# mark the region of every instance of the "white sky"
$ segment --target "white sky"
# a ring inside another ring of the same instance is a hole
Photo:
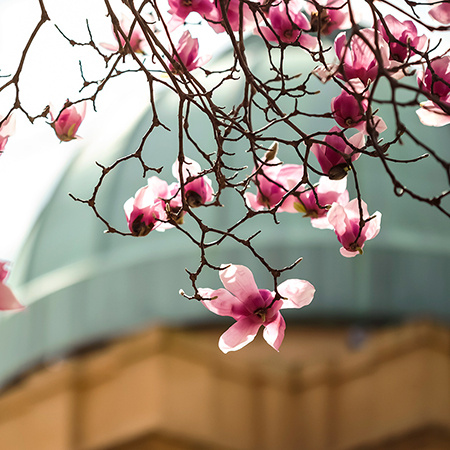
[[[17,114],[16,134],[11,137],[0,160],[0,260],[14,260],[22,242],[36,218],[43,204],[50,194],[58,175],[71,159],[90,138],[98,134],[102,122],[106,120],[105,111],[114,112],[113,97],[106,92],[98,101],[99,112],[95,114],[92,108],[88,108],[87,116],[78,133],[85,139],[61,144],[50,127],[41,119],[32,126],[23,115]],[[103,64],[91,49],[72,48],[54,27],[54,22],[71,38],[86,42],[88,38],[85,22],[87,17],[96,42],[115,42],[103,0],[44,0],[52,22],[47,22],[35,41],[26,62],[20,84],[21,101],[31,115],[38,115],[49,102],[59,110],[67,98],[75,100],[82,82],[77,61],[81,58],[93,79],[97,69],[101,72]],[[40,17],[39,0],[0,0],[0,75],[14,73],[26,42]],[[200,40],[201,51],[212,54],[219,44],[213,33]],[[6,115],[12,103],[14,89],[0,93],[0,114]],[[119,12],[124,4],[119,0],[111,0]],[[197,37],[202,27],[195,27],[192,34]]]

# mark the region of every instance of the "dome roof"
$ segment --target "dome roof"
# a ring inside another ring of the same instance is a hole
[[[14,283],[21,286],[21,298],[30,305],[26,312],[6,317],[0,322],[0,382],[38,362],[61,355],[94,341],[100,341],[150,323],[188,324],[214,322],[219,319],[197,303],[186,300],[178,294],[180,287],[190,293],[190,283],[184,269],[196,270],[199,252],[182,234],[173,229],[162,233],[153,232],[143,239],[103,233],[105,227],[87,206],[71,200],[66,193],[88,199],[101,171],[94,161],[107,165],[138,147],[152,119],[151,109],[131,119],[127,127],[120,121],[120,134],[113,122],[103,128],[98,139],[90,142],[71,164],[37,222],[15,265]],[[383,212],[382,229],[377,238],[367,244],[364,256],[347,259],[338,254],[339,245],[333,232],[313,229],[308,220],[294,214],[280,214],[280,226],[268,216],[254,218],[239,229],[240,237],[248,237],[258,229],[263,231],[253,242],[272,265],[282,267],[302,256],[304,260],[283,278],[303,278],[313,283],[317,290],[315,300],[308,308],[288,314],[288,320],[358,320],[366,322],[396,320],[418,315],[427,315],[449,320],[450,264],[449,220],[436,210],[404,196],[398,198],[393,193],[392,184],[377,158],[361,158],[357,163],[362,193],[371,213],[377,210]],[[115,228],[127,230],[122,204],[146,183],[136,160],[129,160],[109,174],[96,202],[102,213]],[[397,165],[396,172],[403,183],[426,195],[435,195],[438,190],[449,188],[442,169],[429,158],[414,165]],[[144,160],[153,167],[165,165],[161,177],[172,182],[171,166],[177,155],[177,134],[159,127],[144,145]],[[210,250],[211,262],[218,264],[230,262],[250,266],[260,287],[271,287],[271,281],[264,269],[245,248],[226,239],[221,246]],[[210,225],[225,228],[244,214],[241,198],[231,192],[223,198],[224,208],[205,208],[198,212]],[[414,111],[405,111],[403,121],[411,127],[419,127],[424,142],[432,142],[435,149],[448,148],[449,128],[433,129],[420,125]],[[177,98],[166,90],[157,95],[157,106],[160,120],[172,130],[176,130]],[[213,143],[209,126],[198,110],[192,110],[189,121],[191,133],[203,149]],[[297,50],[289,55],[289,65],[293,71],[308,73],[311,69],[310,57]],[[215,103],[231,106],[239,101],[243,83],[232,83],[222,97],[216,94]],[[261,41],[250,38],[248,49],[251,63],[267,77],[267,68],[259,52]],[[252,164],[243,144],[237,141],[226,149],[237,154],[229,157],[230,164],[236,166]],[[314,96],[299,98],[302,110],[314,113],[323,113],[329,107]],[[404,159],[424,152],[406,137],[393,156]],[[197,285],[203,287],[221,287],[218,272],[205,271]],[[327,101],[337,94],[336,87],[312,81],[308,88],[316,87]],[[298,116],[302,129],[314,131],[317,118]],[[390,128],[394,128],[394,117],[390,110],[382,114]],[[279,157],[286,162],[295,162],[281,149]],[[289,140],[289,133],[279,127],[280,136]],[[188,217],[184,226],[191,230],[196,230]],[[188,148],[188,155],[200,161],[194,150]],[[224,66],[219,59],[215,67]]]

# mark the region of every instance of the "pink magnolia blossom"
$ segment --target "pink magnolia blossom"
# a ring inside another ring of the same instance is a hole
[[[450,5],[449,1],[443,1],[442,3],[432,7],[429,11],[429,15],[434,19],[439,22],[445,25],[450,24]]]
[[[366,241],[372,239],[380,232],[381,215],[378,211],[373,214],[373,218],[365,223],[359,236],[360,224],[360,214],[358,204],[358,199],[354,199],[344,206],[334,202],[328,213],[328,220],[334,228],[337,237],[342,246],[339,252],[346,257],[353,257],[361,253]],[[363,220],[367,220],[370,216],[368,212],[366,203],[361,201],[363,216]]]
[[[282,164],[279,159],[273,157],[267,164],[263,164],[259,169],[255,168],[255,183],[259,192],[256,195],[247,191],[244,195],[246,199],[247,205],[255,211],[272,208],[280,202],[285,194],[300,181],[303,175],[303,166],[292,164]],[[290,201],[288,197],[279,208],[279,211],[296,212],[290,205],[293,200]]]
[[[2,153],[8,141],[9,137],[13,135],[15,132],[15,117],[13,113],[11,113],[6,120],[5,120],[0,128],[0,154]],[[0,116],[0,122],[4,118]]]
[[[328,35],[338,29],[349,29],[352,25],[350,20],[348,8],[346,0],[317,0],[317,3],[324,7],[321,11],[319,18],[319,13],[314,4],[309,2],[305,2],[305,10],[311,17],[311,31],[317,31],[320,25],[320,31],[322,35]]]
[[[240,0],[227,0],[224,4],[227,9],[227,18],[232,31],[239,31],[240,23],[240,6],[241,4]],[[211,11],[205,14],[205,17],[210,25],[217,34],[225,31],[225,29],[221,22],[223,21],[223,17],[220,5],[218,1],[217,2],[213,1],[213,7]],[[242,17],[242,26],[244,31],[254,28],[254,16],[247,4],[243,2],[242,7],[243,16]]]
[[[334,202],[344,206],[349,202],[349,194],[347,190],[347,179],[335,180],[331,180],[327,177],[321,177],[318,186],[314,187],[315,193],[312,189],[301,192],[295,200],[293,205],[296,211],[303,213],[304,217],[309,217],[311,220],[311,225],[316,228],[323,229],[334,229],[327,219],[328,209]]]
[[[137,21],[136,21],[131,32],[131,29],[133,22],[128,18],[123,15],[120,21],[120,27],[124,34],[128,37],[130,44],[131,49],[134,53],[138,53],[145,54],[145,49],[148,44],[142,29]],[[120,47],[127,49],[125,40],[120,32],[115,32],[114,27],[113,29],[114,35],[116,39],[119,38],[120,46],[116,44],[101,43],[102,47],[115,52],[119,50]]]
[[[50,124],[53,128],[58,138],[62,141],[67,142],[80,137],[75,134],[76,133],[84,118],[86,113],[86,101],[64,108],[56,119],[50,110],[51,120],[54,121]]]
[[[199,43],[197,38],[192,38],[189,31],[185,31],[179,41],[176,50],[177,54],[174,54],[173,57],[176,63],[174,67],[170,61],[169,68],[173,73],[178,74],[182,72],[182,65],[186,66],[187,71],[191,71],[202,66],[211,59],[211,55],[206,55],[202,57],[199,57]],[[182,64],[179,64],[180,61]]]
[[[431,61],[430,66],[425,71],[418,74],[418,83],[423,92],[430,100],[421,104],[422,110],[416,111],[423,124],[430,126],[443,126],[450,122],[449,116],[436,101],[440,102],[445,106],[447,110],[450,109],[450,56],[445,56]]]
[[[8,264],[7,262],[0,262],[0,310],[23,310],[24,307],[17,299],[10,288],[4,283],[9,275]]]
[[[367,117],[368,103],[364,86],[358,79],[347,82],[347,89],[343,89],[340,95],[332,99],[331,107],[334,118],[339,125],[344,128],[354,128],[367,134],[367,119],[369,119],[369,123],[373,126],[378,133],[385,131],[387,127],[382,118],[378,116]]]
[[[266,26],[261,26],[255,32],[259,32],[269,41],[290,43],[297,42],[302,46],[314,50],[317,45],[317,39],[303,32],[305,30],[310,30],[310,23],[300,10],[302,5],[301,1],[293,0],[288,3],[288,11],[286,7],[287,4],[283,1],[275,2],[270,8],[268,14],[268,18],[271,25],[272,29]]]
[[[354,150],[341,136],[334,134],[328,134],[324,140],[325,144],[321,144],[315,143],[311,146],[311,150],[316,157],[324,173],[332,180],[338,180],[345,177],[350,167],[348,162],[357,160],[361,154]],[[363,148],[365,140],[364,134],[359,132],[346,140],[355,148]],[[341,131],[336,125],[328,133],[340,133]]]
[[[369,80],[374,81],[378,76],[379,68],[378,63],[373,50],[371,50],[376,48],[376,35],[378,42],[378,47],[384,67],[388,68],[392,66],[389,60],[389,47],[387,43],[383,38],[381,34],[372,29],[363,29],[359,31],[371,45],[367,45],[365,41],[358,35],[353,35],[349,43],[344,32],[338,35],[334,44],[337,56],[341,62],[340,72],[336,72],[336,76],[346,81],[356,78],[360,79],[366,86],[369,82]]]
[[[316,289],[308,282],[304,280],[294,279],[287,280],[278,286],[278,291],[282,298],[275,301],[275,293],[265,289],[258,289],[252,273],[247,267],[239,265],[221,265],[220,278],[225,288],[215,290],[207,288],[199,289],[199,293],[204,299],[208,298],[212,300],[202,300],[203,305],[215,314],[232,317],[237,321],[220,337],[219,344],[220,350],[225,353],[238,350],[253,341],[260,327],[264,326],[263,336],[267,343],[278,351],[283,340],[286,326],[283,318],[279,311],[288,308],[300,308],[311,303]]]
[[[199,14],[204,17],[212,11],[214,7],[213,0],[169,0],[169,4],[170,8],[168,12],[172,15],[172,16],[168,23],[168,28],[171,33],[174,30],[179,26],[183,24],[188,15],[192,12],[195,12]]]
[[[184,163],[182,167],[182,179],[184,183],[184,188],[185,198],[188,205],[193,208],[201,206],[208,202],[212,201],[213,197],[213,190],[211,180],[205,175],[199,176],[202,170],[199,164],[193,160],[187,157],[184,157]],[[172,173],[181,183],[179,171],[179,163],[177,159],[172,167]],[[195,179],[188,181],[191,178]]]
[[[382,22],[378,20],[378,26],[385,41],[389,42],[390,54],[390,58],[396,61],[403,62],[407,60],[410,56],[414,56],[415,53],[411,51],[412,48],[420,51],[424,49],[427,43],[427,38],[425,35],[419,36],[416,28],[413,22],[408,20],[401,22],[391,15],[387,15],[384,19],[388,29],[386,30]],[[390,37],[387,31],[393,36],[394,40]]]
[[[134,236],[147,236],[153,229],[157,229],[167,218],[165,210],[165,204],[158,196],[158,192],[164,192],[164,186],[158,186],[159,183],[154,179],[158,177],[152,177],[149,181],[148,185],[139,189],[136,193],[135,197],[130,198],[125,202],[124,207],[126,217],[129,229]]]

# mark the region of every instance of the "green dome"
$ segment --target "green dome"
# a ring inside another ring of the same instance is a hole
[[[105,227],[87,206],[73,201],[68,196],[68,191],[81,198],[89,198],[101,171],[94,161],[107,165],[138,147],[152,120],[152,110],[146,110],[116,132],[115,124],[104,127],[97,140],[91,141],[70,165],[38,220],[15,265],[14,283],[20,286],[21,299],[30,306],[26,312],[5,317],[0,321],[0,383],[38,363],[59,357],[94,342],[99,342],[140,327],[155,323],[182,324],[216,323],[219,319],[200,304],[186,300],[178,294],[180,287],[190,294],[191,286],[184,269],[196,270],[199,252],[182,233],[172,229],[162,233],[152,232],[145,238],[122,237],[114,234],[104,234]],[[391,182],[378,159],[363,157],[356,162],[363,195],[371,213],[378,209],[383,215],[381,233],[366,245],[364,255],[349,259],[338,254],[340,245],[332,231],[315,229],[299,214],[279,214],[280,226],[268,215],[255,217],[239,229],[239,236],[247,238],[259,229],[263,231],[253,242],[272,265],[282,267],[302,256],[304,261],[281,279],[300,278],[312,282],[317,290],[314,302],[304,310],[287,312],[288,321],[299,320],[383,322],[403,320],[418,315],[432,316],[444,320],[450,320],[450,254],[449,219],[434,209],[404,196],[395,197]],[[137,161],[131,160],[111,172],[100,192],[97,203],[101,212],[113,226],[126,231],[123,203],[146,183]],[[153,167],[165,165],[161,177],[171,183],[171,166],[177,155],[177,98],[166,90],[157,95],[158,113],[162,122],[172,130],[156,129],[144,146],[144,160]],[[432,195],[449,187],[442,170],[430,159],[412,165],[399,165],[394,168],[401,181],[424,195]],[[217,265],[230,262],[251,267],[259,287],[271,287],[272,283],[264,267],[255,260],[247,249],[226,239],[221,246],[210,250],[211,261]],[[234,223],[245,211],[239,196],[229,191],[223,199],[224,208],[204,208],[198,212],[209,225],[224,228]],[[449,128],[434,129],[421,125],[413,111],[405,111],[403,120],[410,127],[419,127],[424,142],[433,142],[433,148],[448,150]],[[189,121],[192,135],[203,149],[213,143],[209,125],[197,110],[192,110]],[[298,50],[290,54],[289,65],[293,71],[308,73],[312,68],[309,56]],[[268,77],[265,61],[260,58],[261,42],[251,38],[247,46],[252,64]],[[319,113],[326,111],[330,105],[317,100],[322,96],[306,96],[299,100],[301,110]],[[231,166],[250,165],[250,159],[241,141],[226,149],[237,154],[228,158]],[[231,84],[222,98],[214,97],[215,102],[230,106],[239,101],[243,83]],[[422,153],[412,141],[406,138],[392,156],[404,159]],[[221,286],[217,272],[205,270],[197,286],[217,288]],[[317,80],[307,87],[321,90],[327,102],[338,93],[336,86],[329,84],[323,85]],[[303,130],[316,130],[317,119],[298,115]],[[394,128],[394,116],[388,112],[382,114],[390,128]],[[286,162],[295,162],[281,147],[279,157]],[[195,232],[193,221],[187,218],[184,227]],[[201,162],[194,150],[188,148],[187,155]],[[280,128],[280,136],[289,139],[287,132]],[[215,67],[224,67],[220,59]],[[352,198],[355,192],[349,180]],[[329,119],[329,129],[335,124]]]

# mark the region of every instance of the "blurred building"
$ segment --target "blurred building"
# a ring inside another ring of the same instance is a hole
[[[190,283],[183,269],[196,269],[198,253],[181,233],[171,230],[139,239],[103,233],[104,227],[87,206],[69,200],[67,192],[87,199],[101,172],[94,161],[107,165],[138,147],[153,117],[150,110],[131,120],[125,113],[102,127],[102,131],[71,164],[37,222],[15,266],[15,281],[28,308],[24,313],[3,317],[0,323],[0,449],[26,450],[225,449],[393,449],[450,449],[450,245],[448,220],[426,205],[393,194],[392,184],[376,159],[363,158],[357,163],[363,197],[372,213],[377,208],[383,213],[382,230],[377,238],[367,244],[365,255],[351,259],[341,258],[334,233],[311,228],[308,219],[286,214],[278,227],[268,216],[241,227],[242,237],[263,230],[255,245],[273,265],[284,266],[303,256],[303,262],[285,278],[305,278],[318,288],[312,305],[298,311],[286,311],[287,334],[278,354],[258,336],[252,344],[236,353],[224,355],[217,348],[218,337],[232,323],[209,312],[201,305],[178,296],[180,287],[189,292]],[[114,227],[126,229],[122,204],[144,184],[137,161],[130,161],[110,173],[98,197],[98,207]],[[144,146],[144,158],[152,167],[166,166],[161,176],[170,182],[170,167],[176,156],[177,136],[160,128]],[[404,182],[425,195],[449,183],[431,159],[413,166],[395,168]],[[261,266],[257,266],[246,249],[227,241],[209,253],[214,264],[232,263],[250,266],[260,287],[266,286],[268,278]],[[224,227],[232,224],[243,210],[238,196],[228,195],[225,208],[207,208],[199,213],[209,224]],[[424,141],[437,143],[434,147],[447,149],[448,129],[430,129],[420,125],[413,111],[405,114],[404,122],[421,129]],[[159,118],[175,131],[177,100],[166,91],[158,96]],[[196,110],[189,119],[191,136],[204,148],[212,142],[210,129]],[[329,107],[307,95],[300,106],[310,112],[323,112]],[[421,150],[406,137],[397,157],[417,156]],[[203,274],[198,286],[220,288],[217,272]],[[235,83],[217,103],[230,104],[239,96],[240,83]],[[255,39],[248,42],[250,61],[263,72]],[[298,53],[291,61],[293,71],[306,73],[311,69]],[[235,166],[249,164],[236,142],[236,155],[229,158]],[[335,95],[332,86],[316,84],[328,100]],[[314,130],[314,118],[302,117],[302,128]],[[116,130],[118,122],[124,131],[119,137]],[[184,227],[195,230],[188,218]]]

